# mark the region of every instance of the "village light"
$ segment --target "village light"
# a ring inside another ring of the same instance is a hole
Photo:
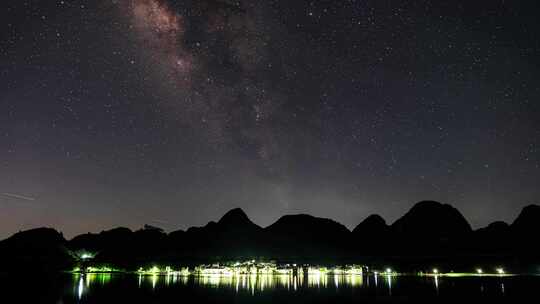
[[[498,274],[504,274],[505,272],[503,268],[497,268],[496,270]]]
[[[387,274],[391,274],[392,273],[392,269],[391,268],[387,268],[386,271]]]
[[[82,260],[86,260],[94,258],[95,254],[96,253],[92,253],[85,250],[84,250],[77,252],[78,257]]]
[[[437,273],[439,272],[437,268],[435,268],[431,271],[435,274],[439,274]]]
[[[476,271],[478,274],[482,274],[483,272],[484,271],[480,268],[476,269]]]

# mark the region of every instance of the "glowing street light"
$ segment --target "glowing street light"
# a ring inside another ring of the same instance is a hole
[[[498,274],[504,274],[505,272],[503,268],[497,268],[496,270]]]
[[[392,273],[392,269],[391,268],[387,268],[386,271],[387,274],[391,274]]]
[[[432,270],[433,274],[438,274],[439,272],[437,268],[435,268]]]
[[[476,271],[478,274],[482,274],[483,272],[484,271],[480,268],[476,269]]]
[[[95,255],[95,254],[90,252],[84,251],[80,252],[78,252],[78,255],[81,260],[86,260],[93,259]]]

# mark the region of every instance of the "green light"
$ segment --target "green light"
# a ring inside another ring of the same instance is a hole
[[[349,268],[345,270],[346,275],[347,274],[354,275],[362,275],[363,273],[362,267],[360,266],[354,265]]]
[[[96,254],[85,250],[79,250],[75,252],[75,254],[78,258],[78,259],[82,260],[86,260],[93,259],[94,258]]]
[[[150,268],[145,268],[141,267],[135,272],[141,275],[165,275],[173,277],[178,277],[194,275],[197,276],[238,276],[242,275],[259,276],[282,275],[290,275],[294,272],[296,264],[292,264],[278,265],[274,262],[257,262],[253,260],[248,260],[243,262],[239,261],[201,265],[196,266],[191,271],[186,267],[174,269],[170,266],[157,265]],[[337,266],[329,268],[322,266],[316,266],[307,266],[307,274],[303,267],[297,268],[298,275],[303,276],[304,274],[317,276],[336,275],[340,276],[353,275],[357,275],[361,276],[363,273],[363,269],[361,265],[349,265]]]
[[[85,260],[88,259],[92,259],[93,257],[93,255],[88,253],[85,253],[80,256],[81,258],[81,259]]]
[[[190,274],[189,269],[187,267],[183,267],[185,268],[182,268],[178,274],[181,276],[189,276]]]
[[[104,273],[117,272],[118,270],[105,266],[100,266],[102,267],[87,267],[86,270],[87,273]]]

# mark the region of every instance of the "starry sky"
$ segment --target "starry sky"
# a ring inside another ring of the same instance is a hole
[[[54,226],[68,236],[120,226],[138,228],[147,223],[169,231],[214,221],[231,208],[240,207],[259,225],[268,226],[283,214],[303,213],[332,218],[352,228],[371,213],[379,213],[391,223],[421,199],[437,200],[457,206],[476,229],[496,220],[512,221],[524,205],[540,202],[540,7],[537,1],[479,0],[430,1],[356,0],[310,1],[260,0],[2,0],[0,14],[0,235],[2,239],[17,231],[40,226]]]

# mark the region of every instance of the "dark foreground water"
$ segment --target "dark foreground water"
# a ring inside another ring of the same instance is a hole
[[[220,277],[216,276],[202,277],[146,276],[132,274],[94,274],[90,275],[64,274],[49,276],[28,273],[15,275],[0,275],[0,303],[416,303],[420,302],[431,303],[477,303],[538,303],[540,294],[540,277],[532,276],[482,277],[436,277],[370,275],[358,276],[340,276],[326,275],[305,277],[279,276],[254,276]]]

